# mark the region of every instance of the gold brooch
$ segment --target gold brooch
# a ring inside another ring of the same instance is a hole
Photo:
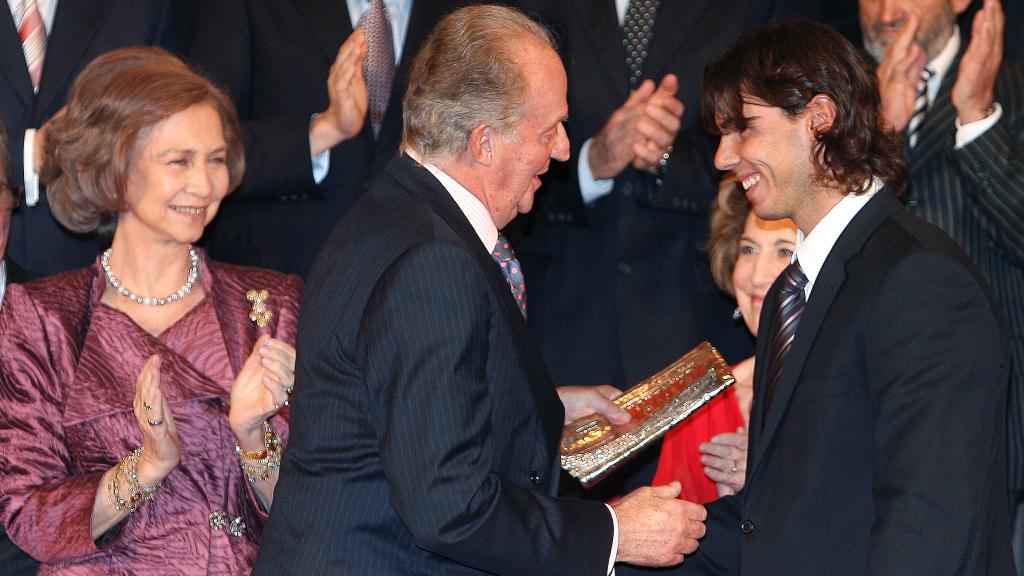
[[[260,290],[249,290],[246,295],[247,300],[252,303],[252,309],[249,314],[249,319],[255,323],[259,327],[265,327],[273,316],[273,313],[267,309],[265,302],[269,297],[269,291],[265,289]]]

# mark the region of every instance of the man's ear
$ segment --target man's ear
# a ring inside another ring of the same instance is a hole
[[[493,138],[496,133],[488,124],[478,124],[471,132],[469,136],[468,148],[472,157],[475,162],[489,166],[491,164],[492,154]]]
[[[830,129],[834,122],[836,114],[836,105],[830,96],[819,94],[814,96],[808,104],[806,108],[808,115],[809,128],[815,136],[826,132]]]

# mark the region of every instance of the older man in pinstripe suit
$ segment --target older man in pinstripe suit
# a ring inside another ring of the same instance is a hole
[[[885,117],[899,129],[906,130],[911,170],[907,204],[920,215],[943,228],[961,244],[989,280],[1009,319],[1013,362],[1009,403],[1009,468],[1011,497],[1019,502],[1024,489],[1024,301],[1024,67],[1002,60],[1004,19],[999,0],[985,0],[974,20],[969,40],[961,38],[955,18],[970,6],[971,0],[860,0],[860,15],[866,48],[877,61]],[[1020,565],[1022,533],[1018,529],[1015,540]]]

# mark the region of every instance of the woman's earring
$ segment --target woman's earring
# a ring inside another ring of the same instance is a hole
[[[741,308],[737,307],[732,314],[732,319],[734,320],[738,320],[742,318],[742,313]]]

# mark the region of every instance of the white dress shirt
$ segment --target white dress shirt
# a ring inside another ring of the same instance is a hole
[[[794,261],[799,261],[801,268],[808,279],[805,289],[805,297],[808,301],[814,285],[824,263],[841,234],[857,214],[885,184],[876,178],[867,192],[859,195],[846,195],[823,217],[808,235],[801,230],[797,230],[797,249],[794,255]]]

